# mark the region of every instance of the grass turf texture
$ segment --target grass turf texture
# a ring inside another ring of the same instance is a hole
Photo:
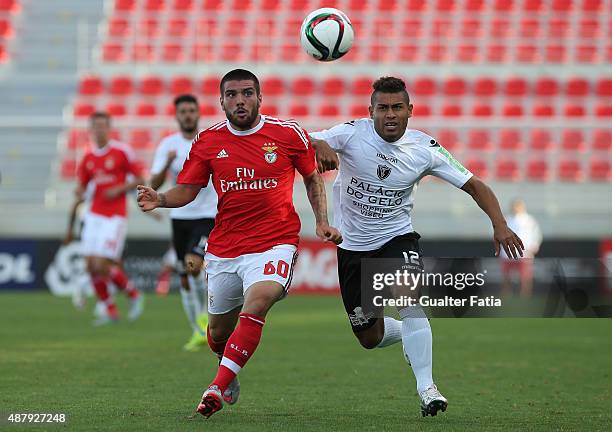
[[[487,430],[609,430],[612,418],[608,404],[612,398],[612,321],[588,319],[432,319],[434,339],[434,378],[449,401],[449,409],[436,417],[421,418],[413,376],[403,358],[400,345],[368,351],[361,349],[352,336],[339,298],[291,297],[276,305],[268,319],[258,351],[241,374],[242,392],[238,405],[226,407],[207,421],[200,416],[189,419],[202,392],[216,371],[216,361],[206,348],[198,353],[183,353],[180,348],[190,335],[178,295],[163,299],[147,296],[145,315],[136,323],[123,322],[105,328],[92,328],[90,312],[75,312],[69,300],[54,298],[47,294],[11,294],[0,294],[1,375],[0,412],[4,415],[10,412],[67,413],[70,422],[65,426],[11,426],[15,430],[69,430],[228,431],[351,430],[358,431],[403,430],[416,431]],[[119,303],[125,317],[126,303]],[[8,427],[3,418],[0,429]]]

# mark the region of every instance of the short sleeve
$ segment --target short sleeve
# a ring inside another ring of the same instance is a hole
[[[315,153],[308,135],[304,130],[300,128],[299,131],[294,140],[294,149],[292,153],[292,158],[294,166],[302,176],[310,175],[316,168]]]
[[[161,173],[166,164],[168,151],[168,147],[167,142],[169,141],[163,140],[156,150],[151,168],[151,174],[155,175]]]
[[[182,169],[177,178],[176,184],[189,184],[206,186],[208,184],[211,173],[209,160],[205,156],[201,139],[193,143],[187,158],[184,163]]]
[[[428,136],[427,149],[430,153],[431,165],[428,173],[444,180],[460,189],[473,175],[470,171],[465,168],[460,162],[456,160],[450,152],[443,147],[435,140]]]
[[[354,121],[352,121],[337,125],[327,130],[309,133],[312,138],[326,141],[334,151],[341,153],[345,147],[347,141],[356,131],[356,126]]]

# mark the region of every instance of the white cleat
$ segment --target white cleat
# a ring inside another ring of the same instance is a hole
[[[240,384],[237,375],[226,389],[223,394],[223,398],[225,402],[231,405],[235,404],[238,400],[240,392]]]
[[[425,390],[419,394],[421,401],[421,412],[423,417],[426,417],[427,415],[436,416],[439,410],[443,412],[447,410],[448,403],[447,399],[439,392],[435,384],[432,384]]]
[[[144,297],[142,293],[140,293],[137,298],[130,300],[128,315],[128,321],[134,321],[139,318],[142,314],[144,309]]]

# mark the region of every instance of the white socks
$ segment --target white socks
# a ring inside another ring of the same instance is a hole
[[[206,313],[207,309],[208,296],[207,295],[207,283],[204,270],[203,270],[196,276],[188,275],[188,281],[190,286],[195,292],[199,302],[200,307],[198,310],[198,315],[202,313]]]
[[[402,338],[404,353],[412,368],[416,379],[417,387],[419,394],[433,384],[432,371],[432,334],[429,322],[423,310],[420,306],[410,306],[398,311],[402,320]],[[386,319],[385,321],[385,330],[386,328]]]
[[[201,311],[201,305],[200,301],[199,296],[195,287],[192,284],[190,290],[185,290],[182,286],[180,289],[181,297],[184,310],[191,325],[194,331],[198,332],[202,335],[206,335],[206,329],[201,329],[198,324],[197,319]]]
[[[376,347],[381,348],[389,346],[399,342],[402,340],[402,321],[397,320],[391,317],[384,316],[384,335],[382,339]]]

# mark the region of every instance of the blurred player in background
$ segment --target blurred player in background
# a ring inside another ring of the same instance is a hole
[[[160,207],[181,207],[194,200],[202,187],[207,185],[211,176],[219,197],[219,212],[209,240],[206,256],[209,296],[209,345],[221,360],[217,374],[203,396],[196,410],[207,418],[220,410],[225,402],[232,404],[237,401],[239,390],[237,375],[254,353],[259,343],[267,314],[273,305],[287,294],[291,281],[299,237],[300,221],[293,205],[292,197],[295,169],[302,175],[316,220],[316,232],[320,239],[339,242],[341,238],[339,232],[328,224],[324,183],[316,168],[314,152],[306,133],[294,121],[284,121],[260,115],[261,95],[259,81],[255,75],[243,69],[237,69],[227,73],[220,82],[221,104],[227,119],[199,133],[177,181],[178,186],[165,193],[157,193],[150,188],[139,186],[139,205],[145,212]]]
[[[203,261],[207,239],[214,225],[214,220],[217,210],[217,195],[213,187],[204,187],[198,193],[194,200],[181,208],[173,208],[170,213],[172,224],[172,242],[177,258],[177,268],[180,278],[182,304],[193,331],[191,339],[182,347],[188,351],[198,351],[202,345],[207,345],[206,330],[206,314],[202,314],[202,302],[207,300],[205,275],[203,269]],[[156,151],[151,171],[151,187],[156,190],[162,187],[170,171],[173,184],[176,184],[176,179],[183,166],[191,148],[192,143],[198,131],[199,107],[197,100],[194,96],[186,94],[176,97],[174,101],[177,121],[180,131],[163,139]]]
[[[141,315],[143,307],[143,296],[131,283],[118,263],[122,254],[127,231],[127,210],[126,193],[134,189],[137,184],[143,181],[141,170],[129,148],[123,144],[110,139],[111,127],[111,117],[105,112],[95,112],[90,119],[93,145],[80,162],[77,173],[79,183],[75,191],[76,203],[83,201],[86,188],[91,195],[91,204],[83,219],[84,224],[81,236],[82,250],[95,292],[99,300],[105,303],[106,314],[99,318],[94,324],[104,324],[118,320],[119,315],[115,303],[109,292],[109,281],[128,295],[130,305],[128,315],[128,320],[135,320]]]
[[[171,282],[171,277],[173,273],[177,266],[177,259],[176,252],[171,243],[169,247],[162,257],[162,268],[158,275],[156,287],[154,292],[159,296],[165,296],[169,293]]]
[[[522,259],[517,261],[511,259],[503,250],[500,255],[502,266],[503,279],[502,292],[503,295],[510,295],[512,291],[512,275],[518,273],[520,280],[520,294],[523,298],[532,296],[533,282],[533,259],[539,250],[542,240],[542,236],[540,228],[537,222],[533,216],[527,213],[527,208],[525,202],[520,199],[514,199],[511,204],[511,214],[508,218],[508,226],[522,239],[525,246],[525,253]]]
[[[361,294],[361,258],[399,258],[418,272],[424,270],[418,241],[420,237],[413,229],[410,217],[414,201],[413,192],[419,180],[427,175],[436,176],[467,192],[489,217],[493,226],[496,255],[501,245],[514,259],[521,254],[522,242],[507,225],[493,191],[464,167],[432,137],[418,130],[407,129],[408,121],[412,114],[412,106],[404,82],[399,78],[383,77],[374,83],[371,97],[370,118],[351,121],[311,135],[317,154],[319,171],[340,168],[334,186],[335,223],[344,238],[337,250],[339,279],[343,301],[353,331],[362,346],[367,349],[403,342],[404,353],[413,370],[421,400],[421,415],[436,415],[439,410],[446,411],[447,400],[440,394],[432,378],[432,334],[428,319],[420,306],[397,308],[402,321],[386,316],[381,320],[373,313],[367,315],[363,313]]]

